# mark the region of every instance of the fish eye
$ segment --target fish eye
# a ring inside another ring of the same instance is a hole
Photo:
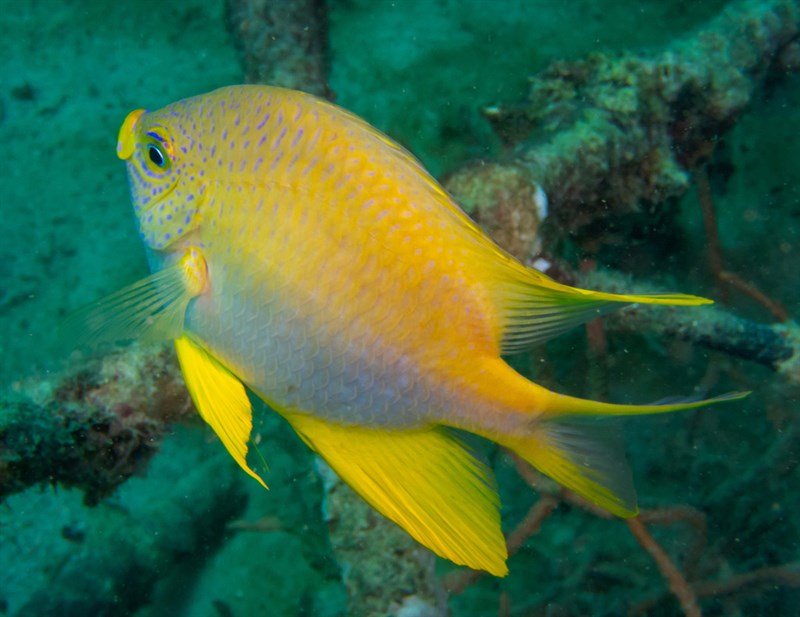
[[[172,166],[172,146],[169,137],[164,131],[158,130],[152,130],[145,135],[143,146],[143,162],[148,169],[153,173],[168,172]]]
[[[152,163],[158,167],[163,169],[166,165],[166,158],[164,154],[158,146],[154,144],[148,144],[148,155],[149,159]]]

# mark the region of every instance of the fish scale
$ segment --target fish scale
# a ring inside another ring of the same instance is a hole
[[[174,340],[186,384],[198,410],[243,470],[264,485],[264,481],[245,460],[253,422],[246,387],[260,396],[370,504],[444,558],[500,576],[508,571],[494,476],[451,429],[469,430],[509,448],[568,488],[621,517],[637,513],[635,490],[622,454],[573,418],[585,415],[623,415],[677,411],[742,397],[736,393],[703,401],[657,406],[598,403],[552,392],[516,373],[500,355],[547,339],[625,303],[696,305],[710,302],[689,294],[619,295],[570,288],[520,264],[485,235],[408,152],[362,120],[329,103],[303,93],[265,86],[235,86],[181,101],[157,111],[133,111],[121,126],[117,151],[127,165],[134,208],[153,274],[91,307],[71,320],[78,340],[134,338]]]

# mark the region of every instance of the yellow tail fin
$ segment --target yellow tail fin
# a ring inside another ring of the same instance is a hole
[[[711,304],[712,300],[692,295],[673,293],[639,294],[617,294],[581,289],[558,283],[539,271],[525,267],[514,261],[495,261],[489,266],[495,270],[487,275],[493,300],[501,316],[500,336],[502,353],[507,354],[521,351],[536,343],[544,342],[576,326],[628,304],[636,303],[659,305],[696,306]]]
[[[727,394],[716,398],[684,403],[660,405],[618,405],[598,402],[551,393],[544,414],[533,420],[528,435],[493,438],[498,442],[512,450],[542,472],[569,489],[618,516],[625,517],[635,516],[638,511],[636,495],[630,470],[626,462],[623,449],[599,427],[590,423],[587,416],[634,415],[669,412],[692,409],[721,402],[738,400],[749,394],[745,392]]]

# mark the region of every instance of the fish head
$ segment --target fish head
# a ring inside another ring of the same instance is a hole
[[[205,184],[191,155],[192,136],[183,124],[187,121],[175,109],[166,108],[155,113],[140,109],[129,113],[120,129],[117,146],[117,156],[126,162],[135,214],[138,220],[140,236],[148,247],[157,251],[166,250],[198,228],[200,219],[198,215],[204,196]]]

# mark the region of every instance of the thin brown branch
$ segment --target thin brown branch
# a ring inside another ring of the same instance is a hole
[[[507,544],[509,556],[513,555],[518,551],[528,538],[538,533],[544,520],[549,517],[558,505],[559,499],[549,495],[542,495],[540,499],[531,507],[525,517],[507,538]]]
[[[789,321],[791,316],[787,309],[780,303],[768,296],[754,285],[746,281],[738,275],[732,272],[723,269],[718,275],[719,279],[734,287],[739,291],[765,307],[774,316],[776,320],[782,323]]]
[[[708,174],[705,166],[700,166],[695,170],[693,175],[703,219],[708,250],[709,267],[719,285],[718,292],[720,300],[724,303],[728,302],[726,287],[721,284],[721,274],[724,268],[723,263],[721,242],[719,237],[716,210],[713,202]]]
[[[718,231],[716,211],[706,167],[700,166],[695,170],[693,175],[703,216],[708,248],[709,266],[718,283],[718,291],[720,299],[724,304],[729,302],[727,291],[728,287],[732,287],[765,307],[773,316],[776,320],[782,323],[789,321],[791,317],[787,309],[778,302],[768,296],[754,285],[733,272],[726,270],[724,266],[723,253]]]
[[[684,614],[688,617],[701,617],[701,613],[697,598],[689,584],[670,558],[649,532],[640,518],[636,517],[627,520],[626,522],[631,532],[639,543],[650,555],[656,563],[662,575],[668,583],[670,589],[679,602]]]
[[[746,587],[769,584],[774,584],[791,587],[800,587],[800,562],[793,562],[779,566],[766,567],[733,576],[726,581],[706,581],[694,584],[693,587],[697,595],[701,597],[717,597],[734,593],[739,591]]]
[[[639,518],[642,523],[648,523],[664,525],[670,525],[677,522],[688,524],[694,530],[694,539],[687,552],[684,562],[684,568],[689,574],[693,571],[699,561],[707,542],[707,523],[705,514],[695,508],[685,505],[666,508],[651,509],[640,512]]]
[[[499,603],[498,613],[498,617],[510,617],[511,613],[510,606],[510,600],[507,592],[503,590],[500,594]]]

